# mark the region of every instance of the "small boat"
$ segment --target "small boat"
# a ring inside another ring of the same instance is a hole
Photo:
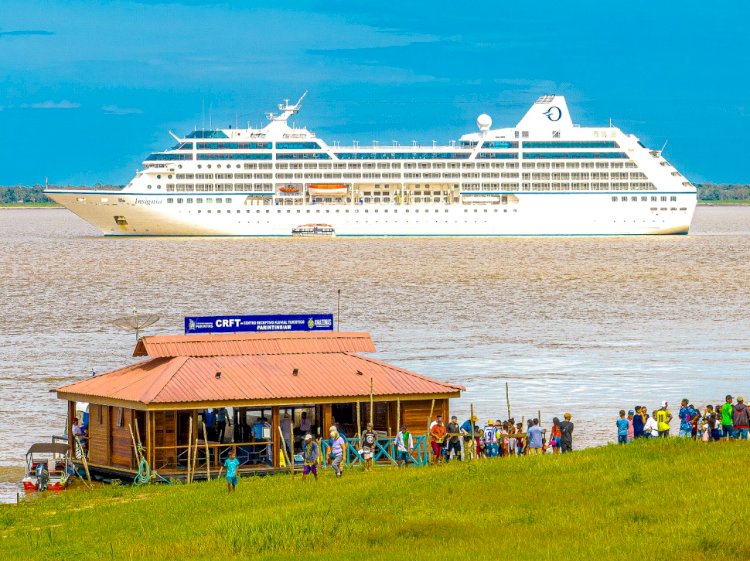
[[[22,481],[24,491],[29,492],[50,490],[51,491],[61,491],[66,488],[69,480],[69,471],[72,467],[69,456],[67,443],[34,443],[29,449],[26,455],[26,473]]]
[[[286,194],[297,194],[300,192],[300,188],[297,186],[289,184],[290,185],[286,185],[279,188],[279,192]]]
[[[343,196],[347,194],[348,190],[347,186],[344,184],[310,184],[308,187],[308,191],[311,196],[316,197],[325,196],[323,197]]]
[[[335,236],[335,230],[330,224],[307,224],[296,227],[292,229],[292,235],[296,237],[321,236],[328,236],[332,237]]]

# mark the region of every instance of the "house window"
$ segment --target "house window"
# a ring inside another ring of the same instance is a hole
[[[124,408],[120,407],[121,408],[118,408],[117,418],[117,422],[116,426],[119,427],[123,427],[124,425]]]

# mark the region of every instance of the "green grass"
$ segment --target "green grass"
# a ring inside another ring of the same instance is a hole
[[[724,200],[701,200],[699,199],[697,204],[703,206],[739,206],[750,205],[750,199]]]
[[[745,443],[705,444],[674,439],[592,449],[568,455],[486,460],[472,463],[403,470],[382,467],[370,475],[351,468],[337,481],[327,469],[318,482],[283,475],[242,479],[235,495],[227,496],[224,481],[177,486],[116,487],[44,497],[0,509],[0,558],[54,560],[134,559],[173,560],[202,559],[389,559],[472,560],[609,559],[748,559],[750,552],[746,531],[749,512],[747,477],[750,449]]]

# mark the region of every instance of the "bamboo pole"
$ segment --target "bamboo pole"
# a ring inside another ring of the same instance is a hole
[[[374,399],[373,394],[373,379],[371,376],[370,381],[370,410],[369,419],[370,423],[374,425],[374,416],[373,418],[374,412],[374,407],[373,403]]]
[[[397,398],[397,418],[396,422],[397,426],[396,425],[397,432],[401,430],[401,413],[400,398]]]
[[[187,463],[186,467],[187,471],[186,476],[186,483],[189,484],[190,482],[191,458],[192,438],[192,434],[193,426],[192,415],[189,419],[189,429],[187,445]]]
[[[195,475],[197,459],[198,447],[198,431],[196,426],[193,455],[192,460],[193,463],[191,471],[191,483],[193,482]]]
[[[134,411],[133,415],[135,422],[135,431],[138,445],[140,450],[142,446],[142,441],[140,436],[137,418]],[[140,453],[139,451],[139,455],[140,457]]]
[[[211,482],[210,461],[210,453],[207,436],[207,431],[205,422],[203,422],[202,425],[203,430],[204,440],[206,455],[206,470],[207,480]]]
[[[282,454],[288,467],[289,467],[291,474],[292,465],[289,459],[287,452],[285,440],[280,425],[278,429],[280,436],[280,440],[281,444]]]
[[[506,397],[507,411],[508,415],[508,419],[511,419],[511,408],[509,396],[509,386],[508,382],[505,383]]]
[[[357,401],[356,407],[357,423],[357,437],[360,443],[361,443],[361,407],[360,401]]]
[[[140,456],[134,435],[133,431],[132,424],[128,424],[130,433],[133,446],[133,450],[137,465],[140,461]]]
[[[81,459],[84,466],[85,471],[88,481],[91,482],[91,478],[85,451],[79,437],[74,435],[74,438],[81,450]]]
[[[295,463],[294,444],[294,440],[293,427],[292,430],[290,444],[291,466],[291,472],[293,478],[295,474]]]

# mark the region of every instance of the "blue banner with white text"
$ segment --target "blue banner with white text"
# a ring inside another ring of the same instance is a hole
[[[333,314],[309,314],[305,315],[234,315],[216,316],[184,317],[185,334],[204,333],[269,332],[314,331],[332,331],[334,327],[333,322]]]

